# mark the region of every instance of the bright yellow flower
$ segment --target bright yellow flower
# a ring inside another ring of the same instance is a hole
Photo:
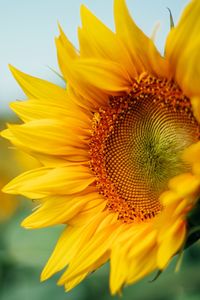
[[[40,199],[42,205],[22,223],[25,228],[37,228],[59,224],[68,224],[61,236],[53,253],[42,273],[42,281],[61,270],[66,269],[58,282],[69,291],[90,273],[109,260],[111,269],[110,278],[110,287],[113,294],[120,291],[121,287],[134,282],[156,269],[164,270],[171,258],[184,246],[187,235],[187,216],[197,202],[200,192],[200,124],[200,68],[199,61],[200,41],[199,37],[200,23],[200,0],[192,1],[186,8],[177,26],[170,31],[166,42],[165,57],[160,55],[152,41],[136,25],[129,14],[124,0],[114,0],[114,12],[116,33],[112,32],[93,15],[85,6],[81,7],[82,26],[78,32],[80,51],[76,50],[61,30],[56,42],[59,65],[67,85],[66,89],[25,74],[11,67],[14,76],[28,96],[28,101],[12,103],[11,107],[25,123],[21,125],[12,125],[2,134],[16,145],[39,159],[43,166],[18,176],[5,187],[4,191],[13,194],[21,194],[32,199]]]

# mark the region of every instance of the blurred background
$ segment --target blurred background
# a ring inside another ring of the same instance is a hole
[[[72,42],[78,47],[76,31],[80,23],[79,10],[81,3],[86,5],[103,21],[112,29],[114,28],[112,10],[113,0],[34,0],[0,0],[0,36],[1,40],[0,59],[0,129],[5,128],[7,122],[19,122],[9,109],[9,103],[17,99],[25,99],[24,95],[12,77],[7,66],[10,63],[25,72],[48,80],[63,86],[63,81],[49,69],[51,68],[59,72],[56,60],[56,53],[54,45],[54,37],[58,34],[57,21],[59,21]],[[29,200],[6,195],[0,192],[0,300],[85,300],[97,299],[101,300],[118,299],[119,295],[112,298],[109,294],[109,264],[103,267],[69,293],[64,293],[63,287],[56,287],[57,276],[44,283],[39,282],[40,273],[51,252],[63,228],[62,226],[31,231],[21,228],[20,224],[24,217],[30,213],[34,206]],[[181,268],[178,273],[174,273],[177,257],[173,261],[168,268],[155,282],[149,283],[155,277],[155,273],[134,285],[123,289],[123,300],[200,300],[200,244],[197,243],[185,252]],[[156,43],[160,51],[164,52],[164,43],[169,27],[169,14],[166,7],[170,7],[176,24],[183,7],[190,1],[184,0],[127,0],[128,7],[135,20],[145,33],[151,35],[156,24],[160,22],[160,28],[157,34]],[[0,139],[0,189],[12,178],[23,171],[36,167],[38,163],[33,158],[17,151],[6,140]]]

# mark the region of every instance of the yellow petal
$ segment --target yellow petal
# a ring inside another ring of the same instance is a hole
[[[76,286],[82,281],[83,281],[88,274],[88,272],[86,272],[84,273],[72,280],[67,282],[65,285],[65,290],[68,292]]]
[[[161,76],[167,76],[168,68],[166,61],[163,59],[157,50],[152,40],[147,37],[137,26],[134,22],[129,13],[124,0],[114,0],[114,11],[116,30],[117,35],[121,40],[128,51],[136,67],[139,76],[143,72],[147,71],[153,74]]]
[[[126,249],[120,249],[122,245],[118,246],[120,247],[116,247],[113,249],[112,250],[110,262],[110,287],[111,292],[113,295],[120,290],[121,286],[123,286],[124,283],[129,272],[129,267],[127,261],[126,254],[127,256]]]
[[[58,59],[59,65],[65,78],[69,87],[70,85],[75,91],[76,89],[76,93],[81,95],[84,99],[89,100],[89,103],[94,103],[94,106],[98,107],[107,101],[107,97],[105,93],[103,93],[103,91],[98,90],[92,86],[86,86],[84,82],[80,81],[79,77],[77,77],[77,74],[75,69],[74,68],[74,60],[71,59],[63,46],[59,39],[56,39],[56,44]]]
[[[74,152],[76,147],[77,149],[76,155],[78,155],[87,150],[87,141],[85,140],[87,136],[87,131],[84,138],[83,130],[82,133],[77,131],[82,127],[78,124],[79,122],[77,118],[74,122],[71,118],[66,118],[65,121],[53,120],[49,119],[37,120],[31,121],[22,125],[9,125],[9,129],[2,132],[2,136],[11,140],[15,144],[22,144],[30,150],[41,153],[45,153],[51,155],[61,155],[65,156],[70,155],[70,150],[72,147]],[[70,126],[66,127],[67,122],[69,126],[71,121],[77,124],[78,128],[70,128]],[[12,134],[10,136],[9,130]],[[81,148],[81,151],[77,150]]]
[[[124,67],[129,74],[132,79],[137,75],[134,64],[127,50],[123,44],[113,32],[108,28],[97,18],[82,4],[81,9],[82,29],[79,29],[79,33],[80,53],[81,57],[91,57],[95,58],[106,59],[117,62],[123,67]]]
[[[89,168],[83,166],[69,164],[65,166],[52,169],[45,167],[40,168],[26,172],[22,174],[15,178],[5,186],[3,191],[7,193],[14,194],[19,194],[23,195],[27,197],[36,199],[51,195],[67,195],[75,193],[82,191],[86,188],[94,181],[94,177],[89,173]]]
[[[67,113],[66,108],[64,110],[62,106],[58,106],[54,105],[54,107],[51,107],[51,105],[48,105],[48,109],[46,109],[47,107],[40,101],[30,100],[28,101],[17,101],[10,104],[11,109],[25,122],[30,121],[36,119],[42,119],[46,118],[50,119],[53,118],[57,118],[59,119],[65,117]]]
[[[46,265],[41,274],[41,281],[47,280],[50,277],[57,272],[58,272],[64,268],[69,262],[76,252],[77,250],[77,245],[79,244],[84,228],[85,227],[74,227],[68,226],[60,237],[53,252]]]
[[[50,99],[43,99],[39,98],[41,99],[31,99],[27,101],[17,101],[10,104],[11,109],[25,122],[30,121],[36,119],[45,119],[43,118],[52,119],[57,119],[64,118],[67,116],[73,115],[73,114],[77,116],[82,115],[82,114],[79,107],[79,110],[76,105],[67,99],[64,100],[66,101],[60,101],[61,99],[57,101]]]
[[[198,143],[193,144],[184,150],[183,157],[184,160],[188,163],[192,164],[192,169],[194,174],[199,178],[200,172],[200,142],[196,142]]]
[[[161,195],[159,199],[159,200],[162,204],[165,208],[166,207],[177,202],[180,198],[180,194],[179,196],[176,192],[169,190],[165,192],[161,194]]]
[[[199,58],[200,46],[199,32],[200,28],[200,21],[199,17],[200,11],[200,4],[199,0],[192,0],[185,9],[180,20],[178,24],[175,28],[171,30],[168,36],[166,43],[166,57],[170,64],[172,76],[174,76],[177,81],[186,95],[190,97],[195,96],[200,96],[200,86],[199,82],[200,70]]]
[[[157,248],[155,245],[146,251],[144,251],[138,256],[133,258],[135,259],[131,260],[130,259],[129,270],[126,282],[127,284],[131,284],[146,276],[150,273],[155,270],[157,266],[156,263],[156,258]]]
[[[109,214],[103,218],[107,221],[102,229],[95,234],[88,242],[86,245],[82,245],[82,249],[78,256],[74,257],[69,266],[66,272],[64,273],[59,281],[59,284],[62,284],[86,272],[90,272],[94,270],[99,267],[98,260],[108,252],[110,247],[111,247],[112,243],[118,232],[117,230],[118,226],[117,223],[109,225],[112,218],[114,217],[110,214]]]
[[[58,98],[64,99],[68,96],[66,96],[66,91],[60,87],[44,80],[31,76],[22,72],[18,70],[12,66],[10,66],[10,69],[13,75],[18,82],[21,87],[29,98],[48,98],[56,100],[60,99]]]
[[[183,155],[183,159],[188,163],[192,164],[199,161],[200,159],[200,142],[196,142],[198,143],[195,143],[185,149]]]
[[[184,218],[187,214],[188,210],[187,211],[188,205],[188,201],[185,199],[184,199],[178,204],[177,205],[177,206],[174,211],[172,217],[177,219],[178,218],[182,217],[184,214]]]
[[[94,95],[94,94],[89,97],[85,98],[80,94],[79,94],[75,88],[73,88],[69,83],[68,85],[67,92],[70,98],[76,104],[80,107],[84,109],[87,113],[89,115],[93,116],[92,112],[99,109],[99,105],[101,105],[102,104],[98,104],[98,100],[95,99],[98,99],[98,90],[96,95]],[[103,97],[101,93],[101,98],[102,103],[106,103],[106,102],[108,99],[108,95],[103,94]]]
[[[29,216],[22,222],[22,226],[28,228],[40,228],[54,225],[59,224],[67,223],[67,221],[75,217],[81,211],[86,209],[90,209],[95,206],[100,205],[103,201],[102,199],[98,199],[98,193],[88,193],[90,194],[83,193],[83,195],[74,195],[56,196],[48,197],[41,205],[33,214]]]
[[[78,284],[89,274],[91,273],[89,272],[83,272],[82,274],[75,277],[71,280],[69,280],[64,284],[66,291],[69,291]],[[108,261],[109,257],[109,252],[106,252],[104,255],[97,259],[93,268],[96,269],[100,267]],[[60,285],[59,281],[58,284]]]
[[[193,113],[198,122],[200,123],[200,97],[192,97],[190,100],[192,105],[193,111]]]
[[[78,58],[78,52],[73,45],[69,40],[63,31],[61,26],[60,25],[59,23],[58,25],[60,33],[60,34],[59,38],[65,49],[71,59],[75,59]]]
[[[104,211],[106,207],[106,201],[102,201],[102,203],[95,206],[88,210],[86,206],[78,215],[73,218],[69,220],[68,219],[68,224],[70,224],[72,226],[84,226],[86,221],[84,220],[90,220],[93,218],[90,216],[94,216],[99,215],[99,213]]]
[[[180,248],[182,246],[185,239],[186,229],[185,222],[184,224],[181,220],[177,220],[173,226],[169,229],[164,238],[159,248],[157,256],[157,264],[159,269],[161,269],[165,268],[170,259]]]
[[[132,82],[126,70],[117,63],[107,60],[88,59],[81,59],[75,62],[73,66],[74,70],[77,75],[77,79],[85,83],[86,87],[89,86],[93,86],[101,90],[106,93],[111,94],[111,95],[116,92],[121,92],[125,91],[128,92],[132,86]]]
[[[30,153],[30,155],[32,154],[42,165],[50,168],[57,167],[61,166],[66,165],[66,162],[79,162],[88,162],[88,157],[83,155],[84,156],[79,156],[75,158],[75,156],[55,156],[39,153],[33,152],[35,153]],[[27,152],[25,148],[24,150],[26,152]]]
[[[41,275],[41,279],[42,281],[47,279],[70,263],[70,261],[77,255],[75,254],[80,252],[82,247],[88,242],[96,231],[99,225],[105,217],[105,213],[101,213],[93,215],[90,214],[89,218],[84,218],[84,224],[76,226],[68,226],[65,230],[60,238],[57,243],[54,251],[47,263]],[[64,281],[60,280],[58,284],[65,284],[65,279]]]
[[[156,230],[148,231],[150,232],[145,233],[145,228],[143,233],[142,231],[134,240],[134,236],[133,238],[133,242],[135,245],[136,246],[129,250],[129,256],[131,260],[134,256],[140,255],[140,253],[142,253],[153,247],[156,243]],[[145,237],[145,238],[142,237],[146,236]]]
[[[70,61],[78,58],[78,51],[77,51],[64,33],[60,25],[58,25],[59,27],[60,34],[58,38],[56,38],[56,45],[60,45],[62,49],[62,52],[60,51],[57,52],[58,56],[58,60],[60,69],[63,75],[65,76],[65,64],[62,63],[63,58],[61,57],[64,55],[65,62],[67,63]]]
[[[179,196],[184,197],[189,197],[193,196],[194,197],[199,193],[200,185],[200,180],[196,177],[194,176],[190,173],[185,173],[171,179],[169,182],[169,188],[176,192]]]

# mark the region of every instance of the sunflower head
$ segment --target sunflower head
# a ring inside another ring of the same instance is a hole
[[[200,105],[199,65],[198,61],[199,45],[198,38],[200,23],[197,17],[200,12],[200,1],[193,0],[186,8],[177,26],[172,28],[167,38],[165,56],[160,55],[153,42],[137,26],[130,16],[124,0],[114,0],[115,34],[110,30],[85,7],[81,7],[82,26],[78,31],[79,51],[76,50],[60,28],[60,34],[56,41],[59,65],[67,87],[63,88],[25,74],[12,67],[11,71],[27,95],[28,101],[11,103],[12,108],[24,122],[20,125],[11,125],[1,134],[19,148],[30,153],[39,160],[42,166],[18,176],[5,187],[4,191],[13,194],[21,194],[32,199],[39,199],[41,204],[34,213],[23,221],[22,225],[28,228],[37,228],[59,224],[67,224],[52,255],[42,273],[41,279],[45,280],[58,271],[66,269],[58,282],[68,290],[74,287],[90,273],[109,260],[111,269],[110,278],[110,287],[113,294],[119,291],[124,285],[133,283],[156,269],[163,270],[173,256],[183,248],[193,225],[194,210],[198,205],[200,190]]]
[[[121,96],[110,97],[108,107],[99,109],[94,115],[93,120],[93,130],[90,145],[91,163],[91,167],[97,178],[97,186],[101,194],[108,198],[107,208],[118,213],[120,219],[126,222],[138,222],[148,220],[154,217],[163,210],[159,197],[164,191],[168,189],[168,181],[175,176],[190,170],[191,166],[182,160],[183,149],[199,140],[199,125],[193,114],[191,105],[189,99],[184,95],[175,82],[164,79],[159,79],[145,74],[135,82],[132,90],[127,95]]]

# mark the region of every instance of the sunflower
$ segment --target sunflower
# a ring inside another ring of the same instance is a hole
[[[171,29],[167,38],[164,58],[157,50],[153,42],[139,29],[130,16],[124,0],[114,0],[115,34],[109,29],[84,6],[81,7],[82,26],[78,31],[80,51],[76,50],[60,27],[60,34],[56,41],[59,65],[64,79],[68,85],[64,89],[51,83],[32,77],[12,67],[11,71],[28,97],[28,101],[12,103],[11,107],[24,122],[20,125],[9,125],[2,135],[21,149],[30,153],[41,162],[43,166],[24,173],[14,179],[4,188],[4,192],[22,195],[39,201],[39,208],[21,224],[26,228],[39,228],[61,224],[66,226],[41,276],[41,280],[45,280],[57,272],[65,269],[57,284],[64,285],[66,290],[70,290],[79,283],[89,274],[110,260],[110,288],[113,295],[125,285],[131,284],[153,271],[165,269],[172,257],[184,247],[189,228],[188,216],[196,205],[200,194],[200,80],[199,57],[200,1],[191,1],[184,11],[178,25]]]

